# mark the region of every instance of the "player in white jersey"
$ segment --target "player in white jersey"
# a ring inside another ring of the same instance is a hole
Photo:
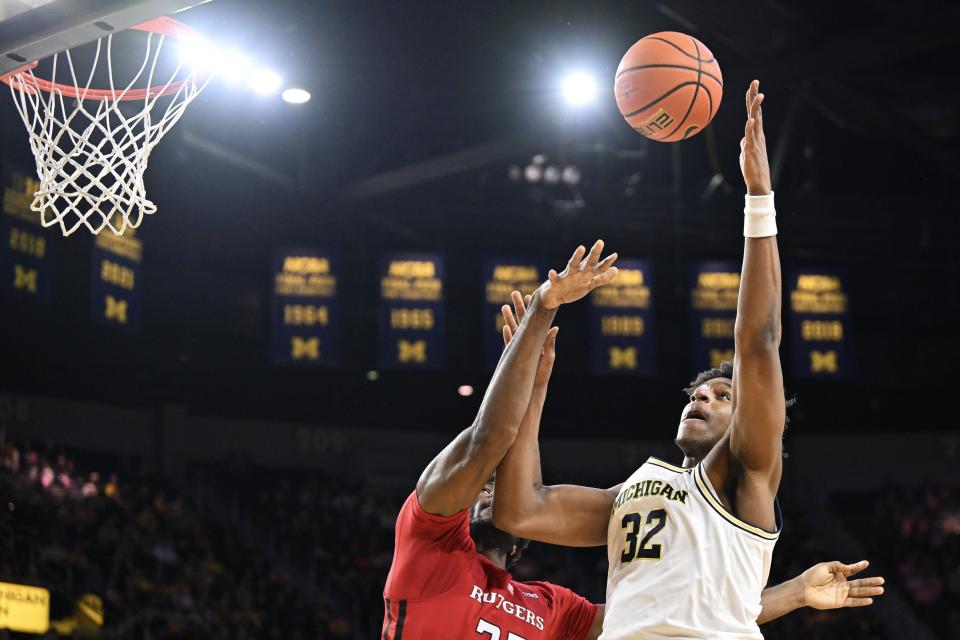
[[[610,561],[602,640],[680,638],[761,638],[757,620],[761,613],[761,592],[767,581],[773,549],[781,527],[776,501],[782,469],[782,443],[786,404],[779,356],[781,285],[772,192],[763,130],[759,82],[753,81],[745,96],[748,116],[741,148],[741,166],[747,188],[744,231],[746,237],[736,324],[734,361],[730,367],[703,373],[695,380],[675,438],[685,457],[680,468],[651,457],[624,484],[607,490],[561,485],[546,487],[540,483],[536,428],[523,428],[498,470],[493,516],[496,526],[518,537],[571,546],[597,546],[606,542]]]
[[[507,476],[506,490],[521,477],[528,485],[551,491],[563,498],[551,504],[560,505],[573,499],[574,509],[564,512],[553,512],[553,516],[586,522],[597,514],[590,508],[603,503],[604,511],[598,515],[605,520],[621,493],[637,498],[645,494],[654,494],[683,502],[687,497],[651,480],[624,483],[607,492],[576,487],[542,487],[536,445],[540,419],[555,356],[555,327],[545,339],[527,408],[518,430],[514,450],[499,467],[501,473]],[[876,596],[882,595],[884,578],[878,577],[847,579],[869,567],[869,562],[863,561],[849,565],[835,561],[818,563],[791,580],[763,590],[761,597],[762,609],[757,619],[758,624],[769,622],[803,606],[824,609],[869,606]],[[516,290],[512,295],[516,313],[507,306],[503,306],[505,342],[509,342],[519,327],[519,319],[524,317],[531,295],[526,302]],[[559,544],[582,545],[589,544],[571,523],[558,520],[558,525],[569,527],[566,531],[552,528],[549,539]],[[606,605],[599,605],[594,622],[584,640],[598,640],[604,624]],[[702,373],[688,392],[699,387],[700,379],[707,380],[722,375],[731,377],[732,363],[725,363],[725,367]],[[687,470],[654,460],[652,464],[683,474]],[[495,485],[491,482],[489,486],[491,497],[496,501]],[[681,595],[691,591],[685,582],[679,590]],[[660,611],[647,611],[656,618]],[[603,538],[598,538],[597,545],[603,544]]]

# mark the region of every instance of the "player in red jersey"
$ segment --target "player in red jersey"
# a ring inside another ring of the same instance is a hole
[[[462,432],[427,466],[397,519],[394,558],[384,591],[385,609],[382,640],[457,640],[467,638],[498,640],[580,640],[587,636],[596,617],[597,607],[568,589],[547,583],[522,583],[514,581],[507,569],[526,544],[494,528],[491,520],[492,475],[514,440],[530,398],[546,334],[549,342],[558,330],[550,328],[558,306],[575,301],[617,276],[616,253],[602,260],[603,241],[596,241],[588,255],[582,245],[574,253],[563,272],[550,271],[549,277],[532,298],[528,312],[504,351],[473,425]]]
[[[537,383],[549,378],[553,363],[556,328],[550,328],[558,305],[575,301],[616,277],[615,254],[601,261],[602,242],[598,241],[585,259],[585,249],[580,246],[562,273],[551,272],[549,279],[526,304],[519,324],[513,324],[508,343],[473,425],[457,436],[425,469],[414,492],[406,500],[397,519],[394,558],[384,591],[385,613],[380,640],[596,640],[602,628],[603,606],[594,604],[566,588],[546,582],[516,582],[508,572],[528,542],[501,531],[492,525],[491,508],[494,490],[493,472],[513,443]],[[858,581],[847,582],[845,577],[863,569],[865,564],[820,563],[797,578],[764,592],[763,620],[770,620],[805,604],[826,608],[848,606],[863,599]]]

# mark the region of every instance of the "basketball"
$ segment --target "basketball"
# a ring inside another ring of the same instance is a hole
[[[676,32],[660,32],[646,36],[634,44],[622,57],[615,76],[615,95],[620,112],[631,127],[651,140],[673,142],[686,139],[702,131],[712,120],[720,105],[723,88],[722,74],[715,57],[705,45],[694,37]]]

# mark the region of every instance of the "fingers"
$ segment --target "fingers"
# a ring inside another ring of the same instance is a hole
[[[748,117],[746,126],[744,136],[747,141],[752,141],[754,136],[762,131],[762,112],[760,108],[764,97],[759,91],[759,80],[753,80],[750,84],[746,93],[745,99],[746,109]]]
[[[848,597],[853,598],[859,598],[874,597],[883,595],[884,591],[883,587],[879,585],[871,586],[855,586],[851,584],[848,594]]]
[[[513,291],[511,297],[513,308],[508,304],[504,304],[501,308],[501,313],[504,320],[503,333],[504,344],[507,344],[517,331],[520,323],[526,312],[528,306],[533,298],[531,294],[523,296],[517,291]]]
[[[524,303],[524,297],[520,293],[520,292],[516,290],[512,292],[511,297],[515,312],[516,317],[518,322],[522,320],[526,312],[526,307]]]
[[[568,262],[567,267],[567,271],[573,270],[579,266],[586,252],[585,246],[581,245],[577,247],[577,248],[571,258]]]
[[[849,564],[837,563],[837,567],[842,574],[846,577],[849,577],[862,571],[869,566],[869,561],[863,560],[853,564]]]
[[[592,247],[586,260],[580,266],[581,270],[587,269],[594,270],[597,266],[605,243],[599,238]]]
[[[873,598],[847,598],[843,605],[845,607],[859,607],[868,606],[873,604]]]
[[[864,587],[875,587],[885,585],[885,579],[881,576],[874,577],[866,578],[850,581],[850,585],[857,588]]]
[[[758,95],[758,99],[755,118],[756,122],[757,133],[763,133],[763,122],[762,103],[765,97],[762,93]]]
[[[518,330],[519,323],[513,311],[509,305],[506,304],[501,307],[501,313],[505,322],[504,327],[510,330],[512,336]]]
[[[582,271],[586,269],[596,270],[602,265],[600,258],[605,244],[602,239],[598,239],[591,248],[589,254],[583,245],[578,247],[569,261],[565,273],[569,273],[573,270],[578,270]],[[604,268],[608,268],[613,262],[615,258],[611,261],[609,256],[603,261],[607,263]],[[552,269],[548,276],[551,281],[555,280],[554,273]]]
[[[762,130],[759,124],[760,112],[760,105],[763,100],[763,94],[759,94],[754,99],[749,109],[747,123],[745,129],[745,136],[748,140],[752,141]]]
[[[555,283],[559,281],[559,275],[556,270],[552,269],[550,269],[548,273],[548,278],[551,283]]]
[[[556,337],[559,331],[559,327],[552,327],[548,332],[544,343],[543,352],[548,358],[555,358],[555,347]]]
[[[618,275],[618,267],[611,267],[608,269],[598,274],[591,279],[590,284],[591,290],[595,288],[609,283]]]
[[[762,106],[761,106],[765,96],[761,93],[756,96],[752,109],[751,115],[753,122],[753,130],[754,136],[759,136],[763,134],[762,117]]]
[[[599,272],[603,272],[610,268],[616,261],[619,255],[615,252],[600,262],[597,269]]]
[[[746,94],[746,110],[749,116],[751,110],[751,106],[753,101],[759,90],[759,80],[753,80],[748,87]]]

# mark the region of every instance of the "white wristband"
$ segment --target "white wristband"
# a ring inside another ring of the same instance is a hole
[[[768,194],[759,196],[746,195],[744,212],[745,216],[744,223],[744,236],[754,238],[774,236],[778,234],[775,219],[776,214],[774,203],[774,191]]]

